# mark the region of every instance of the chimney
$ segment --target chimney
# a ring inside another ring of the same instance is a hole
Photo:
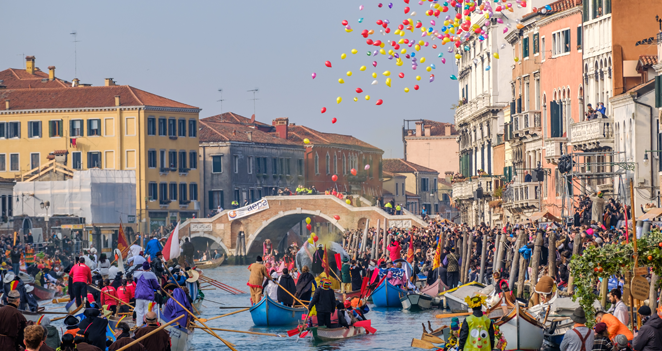
[[[72,81],[72,87],[78,87],[79,85],[79,80],[78,78],[74,78]]]
[[[251,123],[255,123],[255,115],[254,113],[251,117],[250,121]]]
[[[115,106],[120,106],[120,97],[119,95],[115,95]]]
[[[431,136],[431,125],[425,125],[424,128],[424,132],[427,137]]]
[[[25,57],[26,61],[26,70],[29,74],[33,75],[35,71],[35,57],[33,56],[27,56]]]
[[[5,110],[10,110],[10,100],[8,99],[6,100],[5,101]]]
[[[279,138],[286,139],[288,138],[288,129],[289,119],[285,117],[279,117],[281,118],[276,118],[273,122],[273,126],[274,124],[276,128],[276,132]]]
[[[49,81],[53,81],[55,78],[55,66],[50,66],[48,67],[49,71]]]
[[[445,172],[445,176],[446,182],[447,180],[450,184],[452,178],[453,172],[451,171],[447,171]]]
[[[423,125],[423,121],[418,121],[414,124],[416,124],[416,132],[415,136],[419,137],[423,135],[422,132]]]
[[[246,132],[248,140],[251,141],[252,141],[252,131],[248,131]]]
[[[445,128],[444,130],[444,134],[445,136],[449,136],[452,135],[452,129],[451,125],[447,124],[443,127]]]
[[[114,86],[116,85],[113,78],[105,78],[105,86]]]

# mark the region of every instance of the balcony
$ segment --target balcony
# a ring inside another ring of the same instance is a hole
[[[179,174],[181,175],[185,175],[191,170],[188,168],[181,168],[180,166],[179,170]]]
[[[166,175],[170,172],[170,168],[160,168],[159,171],[160,175]]]
[[[503,194],[503,207],[513,212],[520,212],[538,209],[540,202],[540,187],[544,187],[544,183],[529,182],[527,183],[516,183],[509,185]]]
[[[513,125],[513,133],[515,138],[520,138],[533,137],[541,135],[542,130],[541,117],[541,111],[527,111],[520,114],[515,115]]]
[[[546,161],[551,163],[556,164],[559,157],[563,154],[565,150],[565,145],[568,143],[567,138],[551,138],[545,140],[545,153],[544,158],[545,156]]]
[[[574,150],[579,151],[598,151],[605,148],[613,148],[614,143],[613,134],[614,123],[612,118],[600,118],[592,120],[580,122],[571,125],[571,137]]]
[[[482,94],[455,109],[455,122],[457,126],[464,123],[468,123],[470,119],[478,113],[486,110],[490,105],[490,96],[487,94]]]
[[[591,56],[600,54],[611,50],[612,33],[611,14],[610,14],[593,19],[584,23],[584,35],[581,37],[585,38],[584,47],[585,56]]]

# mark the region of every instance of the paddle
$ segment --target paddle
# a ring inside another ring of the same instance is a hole
[[[363,277],[362,282],[361,288],[360,291],[360,295],[358,296],[363,296],[367,287],[369,282],[369,278],[367,277]]]
[[[460,313],[456,313],[444,314],[440,314],[436,315],[436,318],[440,319],[447,318],[458,317],[471,315],[473,313],[471,312],[464,312]]]
[[[114,299],[115,300],[120,303],[127,306],[131,309],[132,309],[133,311],[134,307],[126,303],[120,299],[114,296],[110,295],[103,291],[91,285],[86,286],[88,287],[98,291],[107,296]]]
[[[421,339],[424,341],[425,341],[438,344],[443,343],[445,343],[446,342],[442,339],[436,336],[426,333],[424,333]]]
[[[274,280],[274,281],[280,288],[286,292],[291,296],[298,302],[306,308],[306,310],[309,310],[307,306],[301,300],[296,297],[286,289],[279,284],[279,283]]]
[[[370,333],[375,334],[377,330],[375,328],[371,327],[371,320],[365,320],[363,321],[359,321],[354,323],[352,326],[356,327],[360,327],[364,328],[370,335]]]
[[[413,338],[415,339],[412,339],[411,347],[426,349],[436,349],[439,347],[437,347],[433,344],[429,342]]]
[[[242,333],[254,335],[272,336],[277,337],[283,337],[285,336],[278,334],[264,333],[245,331],[241,331],[228,329],[216,328],[210,328],[211,330],[220,331]],[[205,328],[195,325],[194,328],[204,329]]]
[[[246,308],[244,308],[240,310],[229,313],[222,315],[217,316],[212,318],[207,319],[201,318],[199,320],[206,323],[206,322],[217,319],[235,314],[246,311],[250,309],[250,307]]]

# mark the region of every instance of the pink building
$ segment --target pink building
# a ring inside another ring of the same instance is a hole
[[[456,139],[459,134],[456,130],[454,125],[450,123],[439,122],[430,120],[421,119],[419,120],[405,120],[403,128],[404,158],[407,161],[433,169],[443,176],[446,172],[459,173],[459,145]],[[413,123],[414,128],[411,128]]]

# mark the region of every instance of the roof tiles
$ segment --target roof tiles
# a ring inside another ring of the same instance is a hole
[[[300,145],[303,149],[303,145],[284,139],[279,138],[269,133],[266,133],[246,125],[235,123],[225,123],[209,121],[208,118],[200,120],[200,130],[198,134],[200,142],[241,142],[263,144],[270,144],[296,146]]]
[[[395,173],[406,173],[423,172],[438,173],[438,171],[401,159],[383,159],[383,170],[388,172]]]

